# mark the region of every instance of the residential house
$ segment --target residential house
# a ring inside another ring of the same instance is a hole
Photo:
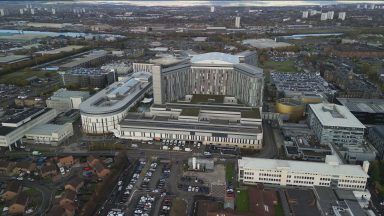
[[[58,173],[57,166],[54,164],[49,164],[51,165],[46,165],[41,168],[40,171],[41,175],[43,178],[48,177],[56,176]]]
[[[80,178],[79,177],[75,177],[68,181],[69,182],[65,185],[65,189],[71,190],[77,192],[78,192],[83,185],[84,185],[84,181]]]
[[[28,205],[29,199],[28,195],[25,193],[20,193],[17,197],[15,201],[12,205],[9,206],[9,213],[12,215],[19,215],[24,214],[26,209]]]
[[[20,161],[22,162],[17,162],[14,167],[13,170],[13,172],[19,173],[23,172],[30,173],[36,170],[36,163],[32,163],[29,161]]]
[[[110,170],[104,166],[101,162],[95,162],[97,163],[93,166],[93,170],[94,169],[96,173],[99,178],[103,178],[107,177],[110,173]]]
[[[16,181],[11,181],[7,183],[7,186],[4,193],[2,194],[2,198],[6,200],[10,200],[17,196],[21,191],[22,190],[22,186],[20,182]]]
[[[58,205],[56,205],[52,207],[47,214],[47,216],[67,216],[65,209]]]
[[[97,162],[101,162],[101,161],[98,157],[91,155],[87,157],[87,162],[90,167],[94,167],[95,166]]]
[[[7,161],[0,161],[0,174],[2,175],[6,175],[10,173],[12,169],[13,164],[11,162]]]
[[[62,194],[59,202],[60,206],[64,208],[69,205],[74,206],[75,204],[76,196],[76,192],[72,190],[66,189]]]
[[[75,160],[73,156],[65,156],[67,157],[63,157],[58,159],[59,163],[63,166],[69,167],[73,165],[74,163],[75,165]]]

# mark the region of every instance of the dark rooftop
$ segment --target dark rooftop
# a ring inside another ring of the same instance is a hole
[[[242,111],[241,113],[241,117],[244,118],[254,118],[258,119],[261,118],[260,110],[256,108],[251,109],[253,110],[246,111]]]
[[[192,96],[191,104],[192,103],[196,104],[201,103],[217,103],[222,104],[224,101],[224,95],[210,95],[196,94]]]

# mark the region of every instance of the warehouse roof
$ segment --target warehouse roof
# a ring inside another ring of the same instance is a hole
[[[358,112],[377,113],[384,113],[384,99],[373,99],[355,98],[337,98],[337,99],[341,104],[345,106],[352,112]]]

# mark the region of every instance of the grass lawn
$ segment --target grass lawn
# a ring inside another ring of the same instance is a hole
[[[227,163],[226,166],[226,181],[228,182],[232,182],[233,184],[233,181],[235,173],[235,168],[233,163]]]
[[[43,78],[47,76],[45,74],[51,73],[53,77],[54,76],[58,73],[54,72],[41,71],[25,70],[21,70],[23,71],[19,71],[4,75],[0,76],[1,83],[14,84],[22,84],[27,83],[27,79],[34,76],[41,78]]]
[[[296,69],[295,63],[293,60],[289,60],[289,61],[280,62],[270,61],[266,61],[263,65],[264,69],[277,70],[275,71],[286,72],[297,72],[297,67]]]
[[[275,208],[275,216],[284,216],[284,212],[281,204],[280,201],[277,206]]]
[[[176,199],[173,199],[172,205],[170,213],[170,216],[186,216],[186,206],[187,208],[185,201],[179,198],[174,198]]]
[[[249,210],[249,199],[248,190],[246,189],[236,189],[236,212],[243,213],[248,212]]]

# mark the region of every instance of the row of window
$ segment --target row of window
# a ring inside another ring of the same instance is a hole
[[[261,176],[275,177],[281,177],[281,174],[275,174],[263,173],[258,174]]]
[[[266,178],[259,178],[260,181],[267,181],[280,182],[280,179]]]

